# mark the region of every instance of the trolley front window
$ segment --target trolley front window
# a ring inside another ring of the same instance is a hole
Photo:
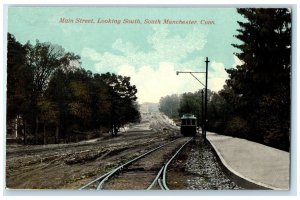
[[[192,121],[192,124],[190,125],[195,125],[195,119],[190,120]]]

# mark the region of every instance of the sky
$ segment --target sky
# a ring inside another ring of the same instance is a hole
[[[235,8],[175,8],[101,7],[8,7],[8,31],[15,36],[18,41],[24,44],[28,41],[34,45],[37,39],[41,42],[49,42],[60,45],[68,52],[73,52],[81,56],[81,67],[96,73],[103,73],[110,72],[131,77],[131,83],[137,86],[138,91],[137,95],[139,103],[148,102],[158,102],[161,97],[172,94],[180,94],[186,92],[194,92],[204,87],[189,74],[182,74],[176,75],[176,71],[188,71],[205,72],[205,57],[210,60],[208,67],[208,88],[216,92],[222,89],[228,76],[224,68],[231,68],[242,63],[234,54],[239,51],[230,44],[240,44],[239,40],[234,37],[239,27],[237,21],[243,21],[242,16],[237,13]],[[165,24],[164,20],[194,21],[194,24]],[[197,78],[205,84],[205,74],[196,74]],[[126,23],[130,21],[136,23]]]

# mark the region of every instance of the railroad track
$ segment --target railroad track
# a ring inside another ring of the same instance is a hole
[[[168,161],[165,165],[161,168],[156,177],[149,187],[146,189],[149,190],[153,189],[156,184],[163,190],[170,190],[168,186],[167,185],[167,180],[166,176],[168,167],[169,165],[173,160],[180,152],[186,144],[190,142],[193,138],[191,138],[181,146],[176,152]]]
[[[152,149],[147,152],[140,155],[115,168],[103,175],[91,181],[80,188],[78,189],[81,190],[99,190],[104,189],[104,184],[108,182],[107,181],[111,179],[122,172],[124,170],[134,163],[136,163],[140,160],[150,155],[155,152],[157,152],[165,147],[169,146],[173,143],[183,140],[183,138],[178,138],[176,139],[171,141]],[[159,185],[161,189],[165,190],[169,189],[166,182],[166,175],[167,169],[169,165],[187,143],[191,141],[194,138],[187,138],[186,137],[187,141],[184,141],[184,144],[180,146],[180,147],[176,152],[159,171],[154,180],[146,189],[149,190],[154,189],[154,186]]]

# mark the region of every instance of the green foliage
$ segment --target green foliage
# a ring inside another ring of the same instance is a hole
[[[7,115],[8,119],[15,118],[17,113],[24,115],[29,109],[28,100],[30,97],[30,91],[32,90],[32,86],[30,83],[32,82],[31,71],[27,70],[25,65],[27,52],[28,51],[27,46],[24,46],[17,41],[13,35],[8,34],[8,41],[7,64]],[[21,79],[18,77],[24,77]]]
[[[159,104],[159,110],[168,116],[172,118],[179,118],[183,115],[188,113],[194,115],[198,118],[199,124],[202,120],[202,95],[201,90],[198,91],[192,94],[191,92],[180,95],[175,94],[169,95],[166,96],[161,98]],[[217,113],[213,110],[222,110],[222,106],[216,104],[221,104],[226,101],[222,98],[216,93],[208,89],[208,111],[209,116],[214,118],[214,115]],[[204,101],[204,97],[203,95],[203,99]]]
[[[136,95],[137,91],[136,86],[130,84],[130,77],[122,76],[109,73],[103,74],[94,74],[74,65],[74,63],[80,64],[80,57],[71,53],[67,52],[60,46],[49,43],[40,43],[38,40],[34,46],[29,43],[22,45],[10,34],[8,34],[8,110],[7,108],[8,117],[7,124],[17,116],[21,116],[23,123],[27,125],[27,131],[24,124],[24,142],[26,138],[25,132],[29,132],[34,138],[33,142],[46,144],[49,136],[54,137],[57,143],[59,138],[68,140],[76,134],[76,138],[81,138],[85,131],[101,130],[105,131],[111,129],[113,134],[117,134],[119,128],[127,123],[140,121],[140,116],[136,102],[137,98]]]
[[[61,118],[60,123],[67,137],[73,134],[74,132],[101,129],[110,129],[113,134],[116,135],[119,128],[130,122],[136,122],[140,120],[140,116],[135,102],[137,98],[135,95],[137,91],[136,87],[130,85],[130,78],[108,73],[104,74],[93,74],[90,72],[80,68],[67,71],[57,71],[50,80],[48,92],[49,92],[49,97],[57,101],[60,108]]]
[[[194,93],[186,93],[182,94],[180,101],[180,107],[178,111],[179,112],[179,116],[181,116],[188,113],[196,116],[198,120],[198,123],[201,127],[204,120],[204,98],[205,94],[203,91],[203,98],[202,95],[201,90],[198,91]],[[209,112],[209,110],[212,110],[211,106],[211,102],[212,98],[215,93],[208,89],[207,92],[208,106],[207,104],[208,114],[208,118],[212,117],[213,116],[212,113]]]
[[[201,96],[198,96],[197,93],[184,93],[180,101],[180,107],[178,111],[180,116],[187,113],[196,115],[198,119],[201,107]]]
[[[225,134],[230,135],[236,137],[242,137],[247,138],[247,135],[249,132],[248,128],[249,126],[246,120],[241,117],[237,116],[230,118],[229,119],[226,124],[224,128],[225,128],[224,131]]]
[[[37,40],[34,46],[29,43],[27,44],[28,48],[26,63],[27,67],[32,70],[33,80],[33,91],[34,95],[38,95],[43,92],[46,88],[51,76],[55,71],[56,69],[61,68],[66,68],[70,66],[71,61],[77,61],[81,58],[71,53],[66,53],[62,47],[58,45],[53,45],[50,43],[41,43]]]
[[[289,150],[290,118],[290,69],[291,65],[290,61],[291,55],[291,12],[287,9],[238,9],[238,13],[244,16],[247,20],[246,22],[238,22],[240,26],[239,33],[236,37],[242,41],[241,45],[232,44],[241,51],[235,55],[244,63],[235,69],[226,70],[229,74],[230,79],[227,80],[227,87],[231,89],[238,98],[237,106],[233,110],[233,115],[242,116],[248,126],[249,138],[285,150]]]
[[[130,77],[122,76],[109,73],[104,74],[99,75],[103,81],[109,88],[108,95],[106,99],[103,100],[107,101],[110,105],[110,123],[112,135],[116,135],[120,127],[124,126],[127,122],[135,122],[140,121],[140,116],[137,105],[135,102],[137,99],[136,95],[137,89],[135,85],[130,85]]]
[[[40,117],[43,122],[48,124],[53,123],[58,123],[59,111],[57,106],[56,103],[50,100],[43,96],[39,98],[38,101],[37,107],[39,108],[40,112]]]
[[[164,113],[166,115],[171,118],[178,118],[179,114],[178,112],[180,101],[180,96],[176,95],[178,94],[174,94],[172,95],[168,95],[164,97],[161,97],[160,101],[159,102],[159,111]]]
[[[27,142],[26,137],[27,129],[26,131],[27,123],[26,123],[30,118],[30,114],[31,108],[30,104],[31,94],[33,87],[32,83],[33,79],[31,70],[26,67],[26,59],[28,51],[28,45],[24,45],[24,46],[17,41],[14,36],[8,33],[8,40],[7,63],[7,121],[11,121],[19,117],[23,118],[22,128],[20,123],[18,124],[18,128],[22,129],[23,133],[24,141],[25,145]]]
[[[81,81],[71,80],[69,84],[70,93],[72,97],[72,99],[68,104],[68,108],[71,114],[72,115],[77,118],[85,120],[90,120],[92,111],[90,106],[91,100],[90,92],[88,86],[88,80],[87,83]]]

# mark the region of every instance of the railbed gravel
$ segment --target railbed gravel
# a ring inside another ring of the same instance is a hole
[[[244,189],[229,179],[227,175],[223,171],[215,155],[209,145],[202,140],[198,138],[191,146],[188,158],[185,167],[185,171],[191,174],[194,174],[194,176],[190,176],[187,180],[187,188],[185,189],[192,190],[240,190]]]

